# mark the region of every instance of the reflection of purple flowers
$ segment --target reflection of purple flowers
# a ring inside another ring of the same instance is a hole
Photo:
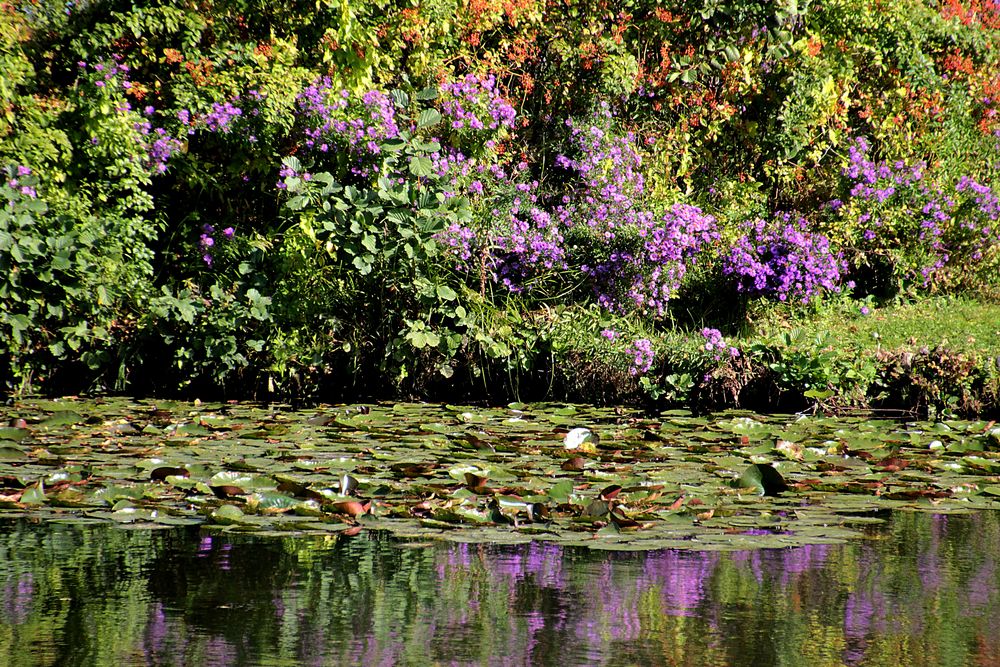
[[[697,608],[708,593],[708,588],[712,575],[720,560],[718,552],[691,552],[667,550],[649,554],[643,566],[644,578],[651,584],[659,587],[665,614],[679,616],[694,616]]]
[[[0,625],[14,641],[5,650],[101,651],[106,647],[81,634],[82,645],[66,645],[64,637],[71,624],[93,622],[95,612],[113,618],[123,599],[133,605],[129,630],[115,650],[149,664],[242,664],[251,650],[255,661],[268,663],[388,665],[410,663],[525,665],[548,664],[719,664],[819,659],[849,665],[883,664],[914,645],[922,649],[915,664],[931,664],[945,654],[957,664],[990,663],[1000,646],[1000,617],[991,612],[1000,601],[996,547],[1000,521],[990,514],[956,517],[902,512],[877,530],[880,539],[736,552],[659,550],[635,553],[606,553],[542,542],[514,545],[446,543],[402,549],[397,541],[377,536],[339,539],[334,543],[296,539],[265,551],[277,558],[260,558],[261,543],[237,535],[185,533],[192,543],[169,539],[135,542],[101,572],[121,572],[120,584],[107,589],[104,577],[89,576],[91,559],[103,552],[90,540],[38,540],[36,535],[5,537],[0,572]],[[727,528],[737,541],[756,534],[786,534],[785,524],[766,530],[733,524]],[[580,539],[614,545],[621,536],[603,535]],[[41,622],[52,634],[30,633]],[[721,529],[711,543],[725,547]],[[176,566],[178,581],[168,579]]]
[[[16,576],[13,581],[9,580],[0,588],[0,624],[20,625],[26,622],[31,614],[35,605],[34,595],[35,591],[34,577],[31,572],[24,572]]]

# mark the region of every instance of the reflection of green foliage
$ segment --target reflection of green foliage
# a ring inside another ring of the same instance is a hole
[[[238,534],[208,536],[187,530],[125,531],[104,527],[7,524],[0,531],[0,660],[12,667],[40,664],[236,664],[245,659],[264,664],[296,664],[321,658],[324,664],[433,664],[450,661],[552,664],[595,662],[695,665],[735,664],[812,665],[957,665],[987,662],[998,649],[998,618],[989,612],[1000,600],[1000,585],[995,562],[1000,525],[995,515],[939,515],[905,511],[868,530],[871,538],[846,544],[731,553],[654,551],[623,556],[545,546],[403,545],[375,532],[354,538],[255,538]]]

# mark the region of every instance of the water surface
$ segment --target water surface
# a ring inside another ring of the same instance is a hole
[[[747,551],[683,551],[603,552],[539,542],[503,545],[403,541],[381,532],[306,538],[209,533],[196,527],[135,530],[113,526],[6,521],[0,527],[0,665],[28,665],[594,665],[1000,665],[1000,513],[987,511],[966,516],[897,511],[885,523],[864,528],[865,537],[845,543]]]

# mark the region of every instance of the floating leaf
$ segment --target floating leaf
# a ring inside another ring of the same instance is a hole
[[[245,520],[245,513],[238,507],[231,504],[226,504],[220,506],[211,513],[210,517],[216,523],[222,525],[229,525],[241,523]]]
[[[51,416],[41,421],[40,426],[47,429],[51,429],[69,425],[73,425],[78,424],[84,421],[83,417],[79,413],[69,410],[62,410],[55,413]]]
[[[570,494],[572,494],[574,490],[573,483],[571,480],[562,480],[550,488],[547,495],[553,501],[557,503],[563,504],[568,502]]]
[[[278,492],[274,491],[263,491],[252,494],[248,501],[248,506],[256,508],[262,511],[286,511],[291,509],[300,505],[301,501]]]
[[[30,432],[27,428],[10,426],[12,427],[0,427],[0,441],[6,440],[18,442],[28,436]]]
[[[42,481],[39,480],[36,484],[26,488],[24,490],[20,497],[20,503],[27,505],[39,505],[46,502],[46,493]]]
[[[0,445],[0,460],[21,460],[27,458],[27,453],[19,447],[8,445]]]
[[[779,472],[770,464],[751,464],[737,481],[737,487],[755,489],[761,495],[775,496],[790,489]]]

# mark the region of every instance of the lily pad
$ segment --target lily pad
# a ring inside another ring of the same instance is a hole
[[[775,496],[789,490],[789,487],[780,473],[770,464],[761,464],[757,463],[749,466],[737,481],[737,487],[754,489],[761,495]]]

